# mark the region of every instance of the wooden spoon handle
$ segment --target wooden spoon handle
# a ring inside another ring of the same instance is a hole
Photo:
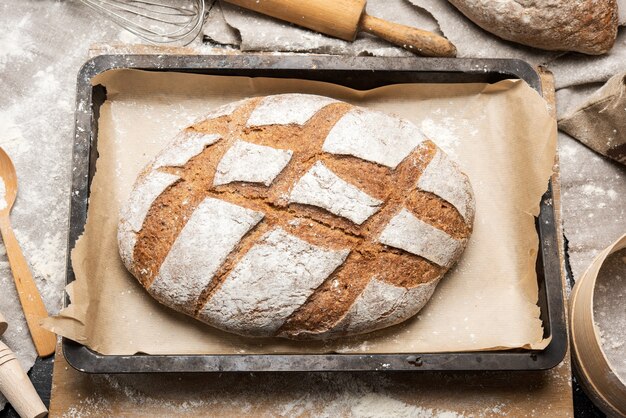
[[[0,229],[19,297],[36,350],[39,356],[46,357],[54,353],[56,346],[56,335],[40,326],[40,321],[48,316],[46,309],[39,292],[34,281],[30,270],[15,236],[8,217],[3,215],[0,219]]]
[[[395,23],[371,16],[364,13],[360,22],[360,29],[364,31],[375,35],[387,41],[404,48],[416,54],[431,57],[455,57],[457,52],[456,47],[449,41],[445,38],[434,33]]]

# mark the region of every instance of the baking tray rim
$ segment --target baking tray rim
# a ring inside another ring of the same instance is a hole
[[[561,362],[567,352],[567,333],[564,309],[560,259],[558,253],[557,228],[552,200],[552,178],[542,199],[537,225],[540,242],[538,261],[542,265],[543,282],[540,281],[540,299],[545,296],[544,329],[549,328],[551,342],[542,350],[509,350],[439,353],[355,354],[286,354],[192,355],[103,355],[67,338],[62,338],[62,351],[68,363],[78,371],[92,373],[201,372],[320,371],[386,371],[537,370],[550,369]],[[76,241],[83,231],[86,218],[89,190],[94,168],[91,163],[97,156],[97,150],[92,145],[97,138],[97,121],[99,107],[93,107],[93,96],[99,92],[91,82],[94,77],[105,72],[118,69],[129,69],[164,72],[188,72],[218,75],[234,75],[293,78],[306,78],[289,74],[308,72],[308,79],[324,81],[326,73],[366,72],[370,74],[431,74],[431,82],[440,75],[460,74],[479,78],[491,75],[499,79],[514,78],[524,80],[541,95],[542,91],[540,77],[530,64],[518,59],[427,58],[409,57],[395,58],[310,55],[293,55],[275,56],[262,54],[230,55],[165,55],[143,54],[105,54],[89,59],[78,72],[74,142],[72,160],[73,168],[67,258],[66,285],[75,280],[70,257]],[[67,293],[63,305],[70,304]],[[382,84],[394,84],[398,82],[390,81]]]

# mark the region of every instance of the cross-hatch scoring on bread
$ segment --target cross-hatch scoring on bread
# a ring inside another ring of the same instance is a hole
[[[245,100],[220,107],[182,132],[141,173],[121,214],[118,235],[120,253],[127,268],[157,301],[218,328],[246,336],[276,336],[295,339],[322,339],[364,333],[397,324],[416,314],[428,301],[441,277],[459,259],[473,228],[474,200],[469,180],[453,161],[410,122],[325,97],[300,94],[286,94]]]

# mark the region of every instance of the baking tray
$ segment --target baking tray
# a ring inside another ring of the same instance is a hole
[[[106,90],[100,85],[92,86],[92,80],[96,75],[115,69],[133,69],[164,72],[184,72],[213,75],[310,79],[339,84],[355,89],[370,89],[389,84],[408,83],[493,83],[506,79],[522,79],[541,94],[540,77],[525,61],[496,59],[383,58],[373,57],[299,56],[242,55],[234,56],[171,55],[124,55],[100,55],[88,61],[78,73],[72,184],[66,278],[67,284],[75,280],[69,254],[83,230],[86,221],[90,183],[95,171],[99,110],[106,98]],[[544,370],[555,366],[563,359],[567,348],[567,339],[561,275],[551,182],[541,201],[539,216],[536,223],[540,245],[536,267],[538,277],[540,317],[543,323],[545,337],[551,337],[551,343],[543,350],[512,350],[450,353],[380,354],[327,354],[217,355],[103,355],[63,337],[62,348],[68,363],[79,371],[97,373],[192,372],[329,371],[404,371],[501,370]]]

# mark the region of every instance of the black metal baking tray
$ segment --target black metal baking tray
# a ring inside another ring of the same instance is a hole
[[[66,283],[75,280],[70,260],[70,251],[83,231],[86,219],[90,185],[95,169],[99,110],[106,98],[106,91],[101,85],[92,86],[92,80],[97,74],[116,69],[134,69],[164,72],[187,72],[212,75],[309,79],[334,83],[361,90],[397,83],[492,83],[506,79],[522,79],[541,94],[540,78],[530,65],[520,60],[350,57],[324,56],[281,56],[259,55],[224,56],[152,55],[102,55],[92,59],[83,66],[78,75],[75,137],[73,151],[73,170]],[[362,371],[383,370],[387,371],[514,370],[544,370],[555,366],[563,359],[567,348],[567,339],[563,300],[562,284],[551,183],[542,199],[540,214],[536,222],[540,245],[537,266],[539,302],[545,337],[551,337],[551,343],[543,350],[513,350],[449,353],[379,354],[327,354],[217,355],[144,355],[120,356],[102,355],[66,338],[62,342],[63,353],[69,364],[81,371],[96,373],[182,372],[337,371]]]

